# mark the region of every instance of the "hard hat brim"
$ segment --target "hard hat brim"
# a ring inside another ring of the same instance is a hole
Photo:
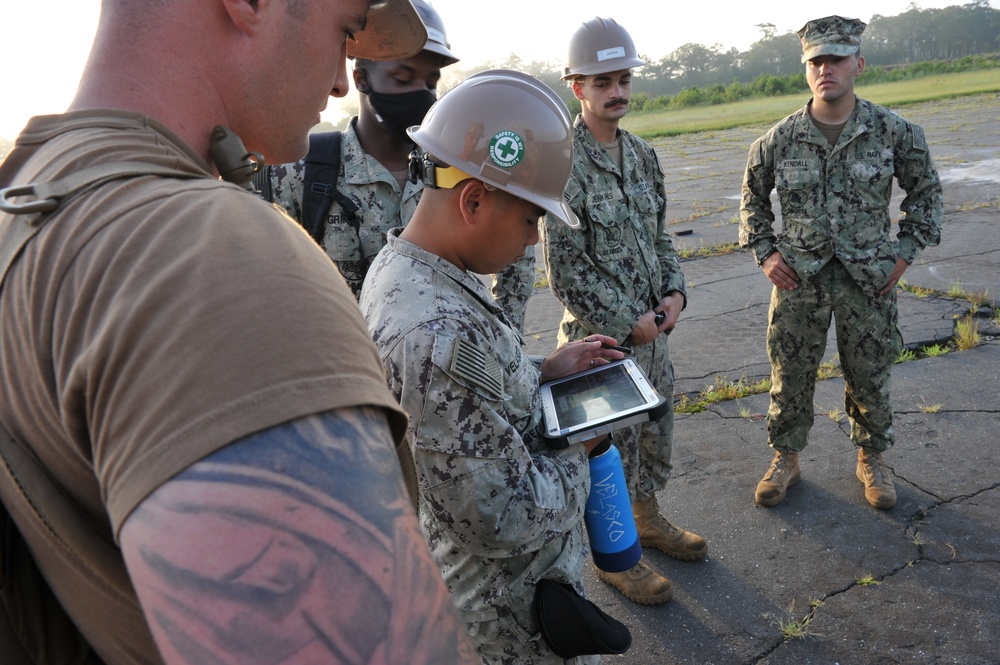
[[[564,202],[560,204],[560,211],[550,210],[546,210],[559,219],[570,228],[579,228],[580,222],[578,217],[569,205]]]
[[[432,52],[441,56],[441,66],[445,67],[458,62],[459,58],[446,47],[436,42],[429,39],[424,46],[422,50]]]
[[[570,80],[578,77],[605,74],[622,70],[639,68],[646,65],[645,61],[637,57],[635,58],[621,59],[605,62],[598,62],[582,65],[571,70],[571,67],[565,67],[561,80]]]
[[[355,35],[354,39],[348,40],[346,50],[348,56],[356,59],[377,60],[400,60],[408,58],[423,50],[427,41],[427,31],[417,12],[409,0],[374,0],[368,13],[365,29]]]

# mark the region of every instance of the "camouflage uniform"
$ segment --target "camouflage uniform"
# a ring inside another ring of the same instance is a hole
[[[772,368],[772,399],[769,415],[769,444],[780,452],[798,452],[804,448],[813,419],[813,395],[818,367],[824,351],[832,314],[836,322],[837,343],[846,383],[845,409],[852,422],[852,440],[858,445],[880,453],[893,444],[892,417],[889,399],[891,366],[903,348],[898,328],[895,289],[880,297],[899,256],[911,264],[924,246],[939,244],[942,209],[941,185],[921,128],[861,98],[834,147],[812,122],[807,106],[779,123],[751,146],[742,191],[740,245],[751,248],[759,264],[775,250],[801,278],[797,290],[773,289],[767,341]],[[895,240],[891,237],[891,222],[888,212],[894,176],[906,194]],[[775,235],[770,195],[776,186],[782,213],[782,232]]]
[[[582,567],[585,554],[582,519],[589,487],[589,468],[585,450],[580,444],[561,451],[547,450],[542,435],[539,391],[540,359],[530,360],[521,350],[521,340],[478,277],[397,237],[394,230],[372,267],[360,304],[387,373],[389,387],[410,416],[410,431],[420,491],[419,508],[421,526],[465,624],[485,663],[562,663],[541,638],[532,603],[536,583],[544,577],[572,584],[582,593]],[[572,662],[599,662],[589,656]]]
[[[534,288],[535,266],[536,261],[533,249],[529,248],[524,255],[508,266],[502,273],[498,273],[492,276],[492,283],[491,292],[498,305],[502,308],[514,327],[523,334],[527,302],[532,294]]]
[[[357,298],[370,265],[379,251],[385,245],[387,230],[405,225],[413,215],[424,184],[407,181],[401,192],[396,180],[385,167],[361,148],[355,129],[356,117],[343,133],[341,147],[341,165],[337,189],[351,199],[358,207],[357,219],[361,223],[356,227],[336,201],[331,205],[326,218],[326,230],[323,241],[323,247],[336,264]],[[301,160],[290,164],[276,165],[271,168],[271,182],[274,201],[295,219],[301,221],[305,162]]]
[[[654,150],[646,142],[620,128],[616,133],[622,149],[623,174],[605,149],[595,140],[579,115],[574,126],[574,167],[564,196],[581,222],[574,230],[550,215],[545,217],[543,250],[551,289],[566,308],[559,332],[559,343],[597,333],[625,340],[642,316],[672,290],[685,294],[684,277],[669,233],[665,229],[665,198],[663,174]],[[661,420],[624,431],[617,441],[633,499],[646,500],[665,486],[671,470],[673,413],[672,407]],[[636,347],[634,357],[661,395],[673,395],[673,376],[666,335],[659,335],[652,343]]]

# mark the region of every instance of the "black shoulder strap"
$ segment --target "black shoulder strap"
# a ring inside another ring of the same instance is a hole
[[[82,521],[37,462],[13,440],[0,423],[0,616],[0,649],[7,663],[101,663],[75,626],[45,580],[34,554],[42,554],[46,566],[58,566],[68,560],[114,562],[107,543],[81,526]],[[203,175],[137,162],[123,162],[89,167],[57,181],[8,187],[15,168],[0,172],[0,211],[13,215],[5,220],[0,217],[0,289],[10,267],[25,246],[59,207],[83,193],[115,179],[152,175],[180,178],[199,178]],[[137,601],[127,580],[112,569],[110,574],[62,584],[60,590],[85,614],[93,614],[95,607],[111,613],[117,623],[134,624],[126,628],[138,653],[156,653],[146,625],[135,623]]]
[[[304,179],[304,191],[301,223],[317,243],[322,244],[325,231],[325,218],[333,202],[340,204],[351,223],[356,224],[358,208],[351,199],[337,190],[337,184],[341,163],[341,145],[342,133],[338,131],[309,134],[310,146],[305,160]]]

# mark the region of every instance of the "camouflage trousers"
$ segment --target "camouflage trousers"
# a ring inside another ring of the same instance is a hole
[[[773,289],[770,305],[767,348],[772,370],[771,402],[768,414],[768,444],[780,452],[798,452],[806,447],[808,433],[814,421],[814,395],[818,369],[822,359],[832,318],[835,326],[837,346],[845,381],[845,409],[851,424],[851,439],[856,445],[878,452],[886,450],[894,441],[890,400],[891,368],[902,350],[902,338],[897,326],[897,297],[894,289],[883,296],[866,295],[837,260],[833,260],[812,277],[802,279],[795,290]]]
[[[483,665],[597,665],[602,661],[599,655],[580,656],[572,659],[564,659],[556,655],[550,648],[541,634],[533,604],[529,604],[513,615],[464,624]]]
[[[496,302],[504,311],[515,328],[523,334],[527,302],[532,294],[534,285],[536,257],[534,247],[527,247],[524,256],[506,267],[503,272],[492,275],[491,292]]]
[[[614,435],[616,445],[620,454],[624,472],[632,500],[648,500],[665,487],[672,469],[672,439],[674,419],[673,406],[673,372],[666,335],[660,333],[652,343],[636,347],[632,357],[647,376],[656,390],[668,399],[668,412],[660,419],[622,430]]]
[[[630,356],[646,375],[655,389],[667,399],[667,412],[661,419],[614,432],[614,442],[620,454],[624,473],[632,501],[652,499],[657,491],[664,489],[672,470],[672,439],[674,419],[673,402],[673,371],[666,334],[659,334],[653,342],[633,348],[634,354]],[[577,319],[567,325],[561,326],[558,336],[559,345],[598,332],[585,330]]]

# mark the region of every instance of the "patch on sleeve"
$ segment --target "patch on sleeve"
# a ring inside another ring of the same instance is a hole
[[[457,376],[469,381],[485,390],[497,399],[503,399],[503,371],[495,355],[487,353],[469,341],[459,338],[454,347],[451,360],[450,371]]]

